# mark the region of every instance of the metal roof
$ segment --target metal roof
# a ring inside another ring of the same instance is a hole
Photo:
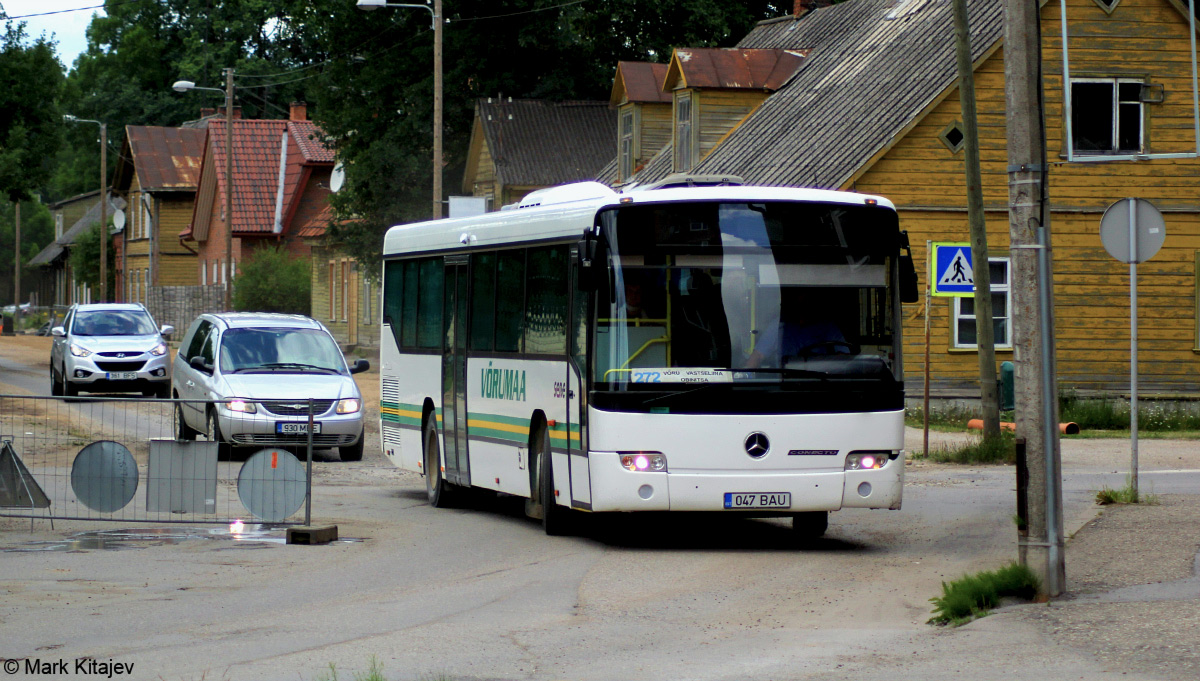
[[[59,257],[65,254],[67,247],[73,244],[78,237],[91,226],[100,223],[100,203],[98,199],[81,218],[64,231],[63,235],[49,244],[29,261],[28,265],[32,266],[41,265],[50,265]],[[109,197],[107,214],[110,218],[116,211],[124,208],[126,204],[122,198],[110,192]],[[98,198],[99,192],[95,192]]]
[[[662,88],[668,91],[680,87],[716,89],[756,89],[774,91],[784,85],[804,62],[807,50],[795,48],[787,49],[775,49],[771,48],[678,48],[674,51]]]
[[[595,179],[599,171],[612,159],[617,130],[616,110],[610,108],[608,102],[588,101],[555,101],[502,98],[486,98],[477,101],[477,113],[494,166],[497,180],[507,186],[548,186]]]
[[[731,174],[743,177],[750,184],[838,188],[903,133],[904,129],[957,80],[951,3],[940,0],[854,0],[808,12],[798,19],[789,17],[762,23],[739,43],[740,47],[807,50],[809,55],[794,78],[773,95],[691,172],[699,174]],[[997,45],[1003,34],[1003,4],[1001,0],[968,0],[973,57],[976,62]]]
[[[653,103],[671,103],[673,98],[671,94],[662,88],[667,73],[668,65],[649,62],[619,61],[609,104],[618,105],[624,102]]]
[[[126,129],[126,143],[142,191],[170,190],[194,191],[198,185],[201,162],[204,148],[205,131],[201,129],[128,125]],[[128,177],[122,177],[117,181],[122,184],[121,189],[129,187]]]

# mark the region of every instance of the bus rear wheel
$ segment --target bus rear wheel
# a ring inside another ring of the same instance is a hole
[[[803,542],[821,538],[825,533],[828,527],[828,511],[818,511],[816,512],[803,512],[794,514],[792,520],[793,535],[796,540]]]
[[[440,465],[440,452],[432,415],[426,422],[424,428],[424,459],[423,466],[425,474],[427,497],[430,505],[436,508],[449,507],[452,495],[449,483],[443,478]]]

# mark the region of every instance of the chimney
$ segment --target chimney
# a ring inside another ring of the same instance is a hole
[[[289,120],[294,121],[307,121],[307,108],[306,103],[297,101],[291,103],[290,106]]]
[[[200,117],[205,118],[213,116],[217,114],[217,109],[210,107],[202,107],[200,110]]]
[[[832,0],[795,0],[794,5],[793,16],[797,18],[810,11],[821,8],[830,6],[833,4]]]

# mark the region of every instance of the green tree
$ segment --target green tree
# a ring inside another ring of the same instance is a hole
[[[20,202],[22,227],[21,232],[21,264],[27,263],[54,239],[54,220],[47,207],[37,200],[29,200]],[[14,231],[14,204],[6,201],[0,204],[0,274],[0,301],[12,301],[13,273],[15,236]],[[25,267],[22,272],[22,294],[18,300],[28,301],[30,291],[34,290],[34,278],[29,268]]]
[[[234,280],[233,301],[234,309],[240,311],[275,312],[309,315],[311,311],[311,273],[309,260],[294,257],[284,249],[264,248],[256,251],[241,264]]]
[[[55,55],[54,44],[43,37],[29,41],[23,24],[4,19],[4,29],[0,39],[0,191],[8,201],[29,199],[43,187],[50,175],[52,159],[60,141],[61,120],[57,104],[63,78],[62,69]]]
[[[100,281],[100,230],[98,221],[82,232],[76,239],[69,249],[68,261],[76,280],[86,284],[98,293]],[[115,260],[115,250],[111,245],[106,249],[107,259],[107,291],[116,291],[115,282],[116,265]]]

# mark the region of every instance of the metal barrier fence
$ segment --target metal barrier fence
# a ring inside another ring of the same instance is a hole
[[[319,400],[295,398],[261,404],[288,411],[284,420],[264,417],[263,410],[240,400],[220,401],[0,395],[0,517],[166,523],[213,523],[243,521],[311,525],[311,482],[314,414],[323,411]],[[227,434],[236,447],[209,436],[215,428]],[[193,428],[181,421],[183,410],[191,410]]]

